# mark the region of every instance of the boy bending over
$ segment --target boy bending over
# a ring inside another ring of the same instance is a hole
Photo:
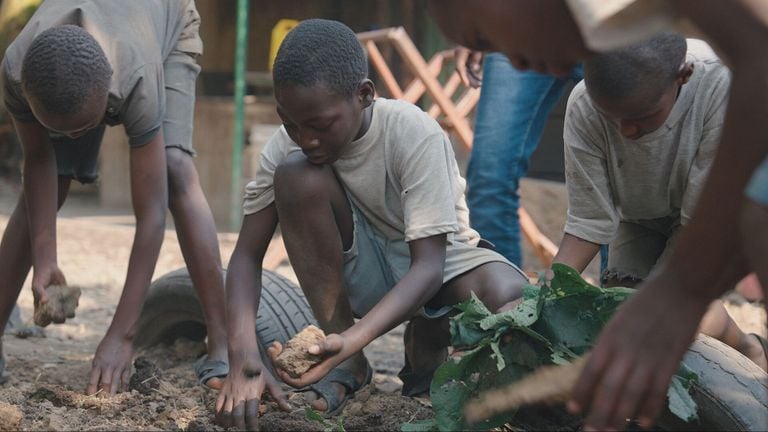
[[[198,33],[200,18],[192,0],[148,1],[45,1],[6,52],[0,70],[5,106],[11,114],[24,151],[23,192],[7,225],[0,246],[0,328],[4,328],[29,271],[33,267],[32,287],[36,303],[47,301],[46,286],[67,283],[56,259],[56,212],[66,199],[72,179],[86,184],[96,181],[98,154],[106,125],[123,124],[129,139],[131,196],[137,223],[124,288],[111,323],[94,356],[87,392],[115,393],[121,383],[127,385],[132,365],[132,341],[145,293],[150,283],[164,235],[166,211],[170,208],[190,275],[201,299],[208,330],[208,354],[197,363],[198,378],[203,385],[220,388],[227,372],[222,272],[215,226],[193,163],[192,132],[196,78],[200,69],[195,58],[202,53],[202,42]]]
[[[327,339],[312,351],[325,359],[296,380],[277,370],[285,382],[297,388],[307,386],[314,393],[313,407],[331,416],[338,413],[352,393],[371,380],[372,371],[361,350],[371,341],[403,322],[409,321],[405,334],[406,365],[401,373],[404,395],[427,393],[434,369],[445,360],[449,341],[447,315],[452,305],[467,299],[473,291],[492,311],[521,296],[521,286],[527,279],[521,271],[495,252],[478,246],[479,235],[468,226],[464,186],[449,140],[439,125],[420,109],[408,103],[380,98],[374,100],[375,88],[367,76],[367,58],[354,33],[341,22],[308,19],[292,30],[279,49],[274,68],[275,97],[283,126],[269,141],[262,152],[260,172],[246,188],[243,225],[227,274],[229,353],[232,370],[215,405],[220,424],[256,428],[259,400],[265,387],[284,404],[284,397],[260,359],[254,330],[258,301],[262,258],[279,221],[288,253],[301,286]]]
[[[661,33],[648,41],[592,58],[584,63],[585,79],[574,88],[567,104],[564,133],[566,181],[570,200],[564,238],[554,260],[582,271],[597,253],[601,244],[610,244],[607,268],[600,281],[607,286],[634,286],[646,279],[656,265],[670,254],[678,231],[688,223],[717,149],[726,110],[730,73],[707,44],[699,40],[687,39],[676,33]],[[766,370],[766,357],[758,335],[747,335],[734,323],[718,299],[710,307],[701,324],[700,331],[723,341],[744,354]]]

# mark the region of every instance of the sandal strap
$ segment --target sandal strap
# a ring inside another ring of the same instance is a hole
[[[222,360],[209,360],[207,354],[200,357],[195,364],[195,372],[197,376],[199,384],[205,386],[208,380],[215,378],[219,378],[226,377],[229,372],[229,367],[228,363]]]
[[[351,399],[358,390],[372,381],[373,371],[369,363],[366,362],[366,377],[362,382],[358,382],[352,372],[346,369],[340,368],[336,368],[330,371],[324,378],[308,387],[305,391],[314,391],[321,398],[325,399],[328,408],[322,413],[323,417],[327,418],[335,416],[340,413],[348,400]],[[342,385],[346,390],[343,396],[339,397],[333,385],[335,383]]]

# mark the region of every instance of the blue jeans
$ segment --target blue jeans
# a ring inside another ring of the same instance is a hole
[[[516,265],[522,265],[518,211],[519,203],[518,182],[527,172],[530,156],[538,145],[547,119],[552,109],[562,95],[569,80],[582,80],[582,66],[575,67],[570,77],[562,79],[529,71],[524,72],[514,69],[502,53],[486,54],[483,70],[483,83],[477,110],[473,148],[467,170],[467,197],[472,227],[496,246],[496,250]]]

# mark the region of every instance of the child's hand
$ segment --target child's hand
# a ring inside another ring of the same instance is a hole
[[[291,409],[283,392],[275,379],[259,360],[255,362],[239,367],[234,365],[227,377],[221,390],[215,406],[216,420],[217,424],[226,428],[234,427],[239,430],[258,430],[259,408],[265,389],[278,404],[281,409],[286,410]],[[258,359],[258,353],[255,358]]]
[[[283,370],[276,366],[275,360],[284,347],[278,342],[274,342],[268,349],[268,353],[273,363],[276,372],[284,382],[296,388],[301,388],[319,381],[334,368],[354,354],[348,342],[345,337],[339,334],[328,334],[324,341],[316,345],[309,347],[308,350],[311,354],[318,355],[325,358],[311,368],[299,378],[292,378]]]
[[[125,337],[117,335],[112,335],[108,331],[98,347],[92,363],[92,368],[89,383],[86,390],[86,394],[92,395],[98,392],[105,394],[114,395],[122,385],[123,388],[128,386],[132,368],[133,347],[131,340]]]
[[[55,262],[54,264],[34,268],[32,283],[33,296],[35,305],[44,304],[48,302],[48,296],[45,288],[51,285],[66,285],[66,280],[63,273]]]

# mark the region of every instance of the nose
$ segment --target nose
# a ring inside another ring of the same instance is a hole
[[[319,147],[320,143],[318,139],[308,134],[303,134],[300,138],[300,146],[303,150],[308,151],[314,150]]]

